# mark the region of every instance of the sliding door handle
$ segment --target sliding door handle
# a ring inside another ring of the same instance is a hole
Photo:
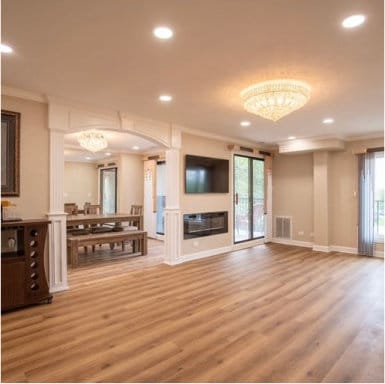
[[[235,204],[238,205],[238,193],[235,193]]]

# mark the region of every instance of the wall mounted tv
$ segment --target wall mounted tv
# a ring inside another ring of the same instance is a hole
[[[193,194],[198,193],[229,193],[229,160],[189,155],[186,155],[185,160],[185,192]]]

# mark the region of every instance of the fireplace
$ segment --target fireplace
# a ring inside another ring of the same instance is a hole
[[[210,212],[206,213],[184,214],[184,239],[189,239],[199,237],[207,236],[224,233],[228,233],[228,214],[227,210],[222,212]]]

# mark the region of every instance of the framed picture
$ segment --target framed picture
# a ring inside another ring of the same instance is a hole
[[[1,113],[1,196],[20,196],[20,113],[2,110]]]

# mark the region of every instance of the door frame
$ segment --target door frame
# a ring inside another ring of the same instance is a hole
[[[115,213],[117,213],[117,207],[118,203],[117,199],[118,183],[118,167],[116,166],[113,166],[109,167],[104,167],[99,169],[99,183],[100,203],[101,213],[104,212],[103,201],[103,183],[102,172],[106,170],[110,170],[113,169],[115,170]]]
[[[262,236],[254,237],[254,220],[253,209],[250,209],[251,205],[254,209],[253,202],[253,170],[252,161],[257,160],[262,161],[264,164],[266,159],[257,157],[234,153],[233,156],[233,217],[233,244],[239,244],[260,239],[265,239],[266,233]],[[236,192],[235,185],[236,180],[235,175],[235,158],[236,156],[245,158],[249,159],[249,170],[248,175],[249,181],[249,210],[248,214],[250,223],[250,233],[251,237],[245,240],[235,241],[236,226],[235,213],[236,206],[235,203],[235,196]],[[266,183],[265,176],[265,171],[264,174],[264,183]],[[266,197],[264,194],[264,200]]]

